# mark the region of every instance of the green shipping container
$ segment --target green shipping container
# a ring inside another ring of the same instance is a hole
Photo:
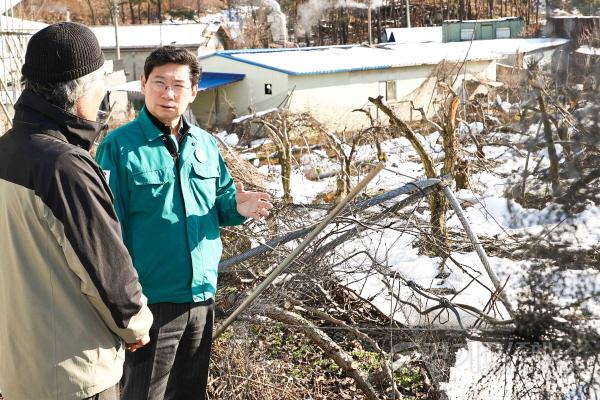
[[[524,25],[523,19],[519,17],[506,17],[508,18],[477,20],[448,20],[443,22],[442,29],[442,36],[443,42],[450,42],[476,40],[487,40],[509,38],[516,38],[520,36]]]

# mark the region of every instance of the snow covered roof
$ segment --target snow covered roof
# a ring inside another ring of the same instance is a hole
[[[356,46],[340,46],[282,49],[259,49],[218,51],[214,55],[262,67],[292,75],[324,74],[330,73],[425,65],[434,65],[444,61],[460,61],[493,60],[509,54],[524,53],[565,44],[569,40],[552,38],[553,39],[501,39],[485,41],[438,43],[440,42],[388,44],[378,47]]]
[[[403,28],[389,28],[385,29],[386,38],[388,42],[403,43],[442,42],[442,26],[435,26],[433,27],[425,27]]]
[[[548,18],[555,19],[599,19],[600,17],[600,16],[592,16],[588,15],[574,14],[560,15],[556,14],[558,15],[552,15]],[[555,10],[555,12],[559,12],[561,10]]]
[[[445,20],[443,22],[444,24],[451,23],[484,23],[502,21],[514,20],[523,19],[519,17],[502,17],[500,18],[486,19],[464,20],[455,19]]]
[[[587,45],[584,45],[575,50],[576,53],[587,55],[600,56],[600,48],[591,47]]]
[[[219,24],[195,23],[165,23],[161,24],[135,25],[125,25],[119,26],[119,46],[122,48],[154,48],[162,45],[195,46],[199,47],[204,46],[208,43],[212,35],[218,30]],[[115,28],[112,26],[91,26],[90,29],[95,33],[102,49],[112,49],[116,47],[115,42]]]
[[[4,15],[0,15],[0,31],[5,32],[19,32],[21,31],[30,33],[34,33],[48,26],[48,24],[40,22],[21,19]]]
[[[133,80],[135,81],[131,81],[124,83],[115,85],[107,87],[107,91],[110,92],[116,91],[123,92],[141,93],[141,81],[139,80]]]
[[[509,55],[513,55],[519,53],[529,53],[566,44],[570,40],[561,38],[513,38],[509,39],[478,40],[468,41],[442,43],[443,46],[456,46],[455,50],[449,50],[458,53],[463,52],[464,56],[468,53],[470,59],[479,55],[492,54],[498,58]],[[388,44],[386,47],[402,49],[401,45]],[[424,43],[419,46],[430,45],[436,45],[433,43],[430,44]]]
[[[201,92],[207,90],[216,88],[242,80],[246,76],[243,74],[223,73],[211,72],[203,72],[201,76],[201,80],[198,85],[198,90]],[[137,79],[136,81],[132,81],[107,88],[108,91],[120,91],[141,93],[141,82]]]

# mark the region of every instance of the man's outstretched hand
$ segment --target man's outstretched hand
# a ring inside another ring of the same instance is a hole
[[[244,190],[243,183],[239,182],[235,184],[237,191],[236,196],[237,210],[239,214],[245,217],[257,219],[257,220],[269,215],[269,210],[273,208],[271,202],[271,197],[268,193],[247,191]]]

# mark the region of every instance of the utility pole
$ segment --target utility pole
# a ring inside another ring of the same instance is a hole
[[[120,50],[119,41],[118,28],[119,8],[117,2],[117,0],[113,0],[113,4],[111,8],[112,10],[113,23],[115,28],[115,36],[116,54],[117,60],[120,60],[121,56],[120,55]]]
[[[411,27],[410,12],[410,7],[409,0],[406,0],[406,17],[407,27],[409,28]]]

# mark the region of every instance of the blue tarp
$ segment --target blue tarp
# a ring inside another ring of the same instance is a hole
[[[224,73],[208,72],[203,72],[201,76],[201,80],[199,83],[199,91],[203,91],[226,85],[244,79],[245,75],[243,74]]]
[[[205,91],[236,82],[244,79],[245,75],[243,74],[208,72],[203,72],[201,76],[201,81],[198,86],[200,91]],[[108,91],[121,91],[141,93],[141,85],[139,80],[137,81],[133,81],[107,88]]]

